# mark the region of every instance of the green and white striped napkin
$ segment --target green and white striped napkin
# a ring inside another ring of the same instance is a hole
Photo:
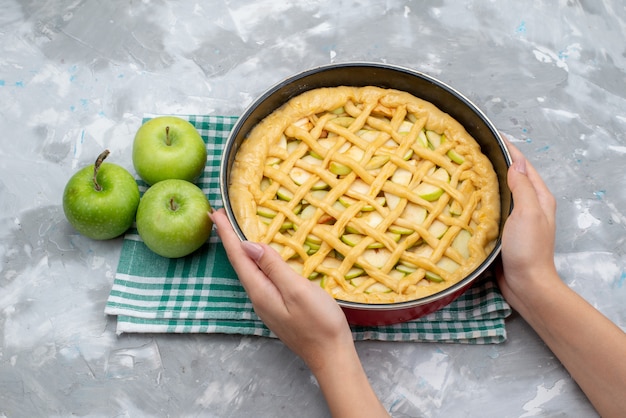
[[[133,226],[125,235],[120,258],[113,284],[105,309],[106,314],[117,316],[117,333],[224,333],[275,337],[254,313],[252,305],[229,262],[215,230],[206,244],[193,254],[180,259],[169,259],[158,256],[146,247]],[[388,326],[368,327],[352,327],[354,340],[409,341],[429,341],[480,344],[499,343],[506,340],[505,318],[511,314],[510,308],[499,292],[492,274],[488,271],[483,279],[452,303],[436,312],[416,320]],[[194,124],[207,144],[208,158],[205,170],[197,184],[205,192],[213,208],[222,207],[219,185],[219,167],[223,145],[237,118],[233,116],[180,116]],[[148,186],[138,179],[142,194]]]

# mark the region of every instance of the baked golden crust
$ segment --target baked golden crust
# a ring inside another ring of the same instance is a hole
[[[290,100],[255,126],[238,151],[230,174],[229,195],[237,222],[248,240],[271,244],[296,271],[316,281],[337,299],[370,303],[387,303],[412,300],[433,294],[459,281],[479,266],[493,248],[499,232],[500,201],[497,177],[489,160],[481,152],[477,143],[457,121],[428,102],[401,91],[371,87],[342,87],[310,90]]]

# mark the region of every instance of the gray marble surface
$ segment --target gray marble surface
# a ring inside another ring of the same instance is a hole
[[[558,199],[557,265],[564,280],[621,327],[626,329],[626,264],[624,239],[626,223],[626,73],[626,8],[621,0],[498,1],[369,1],[367,7],[356,1],[179,1],[1,0],[0,23],[0,417],[75,416],[112,417],[158,416],[261,417],[287,416],[322,417],[329,414],[316,383],[302,362],[277,340],[226,335],[115,335],[115,320],[102,313],[120,255],[121,239],[98,243],[78,235],[66,222],[61,207],[62,190],[69,177],[107,146],[113,152],[109,158],[132,170],[130,147],[143,113],[237,115],[261,92],[286,76],[317,65],[354,60],[383,62],[410,67],[440,78],[470,97],[537,167]],[[393,417],[467,416],[471,417],[597,416],[587,399],[553,355],[522,319],[515,315],[507,322],[508,342],[493,346],[360,342],[357,347],[374,388]]]

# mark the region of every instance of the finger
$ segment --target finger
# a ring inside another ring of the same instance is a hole
[[[524,208],[540,208],[541,206],[536,191],[527,175],[519,171],[515,166],[511,166],[507,174],[507,182],[513,196],[514,205],[513,206],[513,211],[520,210]]]
[[[516,206],[520,204],[529,204],[533,206],[539,205],[536,191],[529,177],[529,173],[532,169],[532,165],[529,164],[520,150],[507,140],[506,140],[508,148],[512,158],[513,162],[507,174],[507,181],[511,190]]]
[[[512,169],[528,178],[529,181],[535,193],[535,199],[548,219],[552,222],[554,221],[556,206],[556,202],[552,194],[542,178],[534,167],[525,157],[522,152],[509,141],[505,136],[505,141],[513,159],[513,164]],[[508,179],[509,183],[513,182],[517,184],[524,180],[518,180],[518,176],[514,173],[509,173]],[[518,197],[518,202],[520,201]]]
[[[245,242],[241,245],[250,258],[254,260],[258,266],[275,285],[283,296],[283,298],[298,291],[303,286],[310,286],[310,282],[291,268],[276,251],[267,245],[257,243]]]
[[[539,191],[543,192],[549,192],[549,190],[545,184],[543,180],[534,167],[525,157],[521,151],[509,141],[505,138],[506,143],[513,160],[513,167],[518,171],[523,174],[527,175],[533,184]]]
[[[218,211],[213,212],[210,216],[217,228],[218,234],[224,246],[232,265],[238,273],[240,269],[243,271],[252,267],[256,268],[256,264],[247,256],[241,247],[241,242],[235,233],[223,209],[219,209]]]
[[[554,220],[556,208],[556,202],[554,197],[542,178],[530,162],[526,161],[527,170],[528,174],[527,175],[536,192],[539,203],[545,214],[550,220]]]
[[[230,262],[237,274],[246,291],[253,302],[258,301],[262,303],[268,299],[275,300],[276,296],[280,296],[278,291],[273,284],[258,267],[255,260],[251,259],[242,246],[242,243],[235,233],[223,209],[221,209],[211,214],[211,217],[217,228],[218,233],[226,251]]]

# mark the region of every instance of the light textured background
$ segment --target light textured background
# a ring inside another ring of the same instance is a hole
[[[131,169],[130,148],[143,113],[237,115],[265,89],[289,75],[317,65],[354,60],[367,60],[407,66],[439,78],[471,98],[538,168],[558,200],[557,266],[565,281],[619,325],[626,329],[626,262],[624,252],[626,213],[626,82],[626,8],[621,0],[578,0],[498,2],[494,1],[368,1],[366,7],[355,1],[164,1],[0,0],[0,40],[0,417],[111,416],[320,417],[329,415],[316,384],[304,364],[277,340],[223,335],[115,335],[115,321],[102,314],[119,256],[121,240],[97,243],[76,234],[63,218],[61,194],[67,179],[106,147],[113,151],[109,159]],[[357,347],[375,389],[393,416],[527,417],[532,416],[596,416],[587,400],[557,360],[522,320],[515,315],[508,323],[509,342],[495,346],[362,342]]]

